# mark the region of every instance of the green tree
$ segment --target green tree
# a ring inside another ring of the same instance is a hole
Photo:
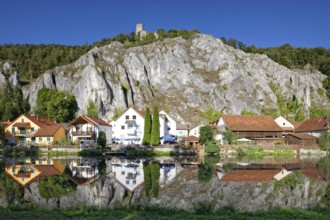
[[[145,116],[144,129],[143,144],[144,145],[150,145],[151,131],[151,129],[152,121],[149,107],[147,107],[146,110]]]
[[[206,117],[209,121],[213,121],[219,119],[221,115],[222,112],[221,111],[217,111],[211,107],[209,108],[203,113],[204,117]]]
[[[153,114],[152,123],[151,135],[150,140],[150,144],[154,146],[159,145],[160,143],[160,132],[159,115],[158,108],[156,105],[153,110],[154,110]]]
[[[226,127],[226,129],[223,133],[223,138],[224,142],[228,144],[232,144],[235,143],[236,140],[240,138],[239,136],[232,132],[228,129]]]
[[[214,168],[211,164],[207,163],[203,163],[205,164],[201,164],[198,171],[198,180],[202,182],[208,182],[212,179],[213,171],[214,173]]]
[[[57,91],[47,105],[47,114],[50,119],[55,120],[59,122],[68,122],[74,119],[76,110],[78,108],[75,96],[67,92],[61,91]]]
[[[4,121],[10,121],[14,119],[20,115],[20,114],[25,113],[29,111],[29,106],[26,100],[23,99],[23,95],[21,89],[17,86],[13,87],[9,82],[7,82],[3,92],[3,96],[0,99],[0,106],[1,120]]]
[[[295,116],[295,121],[302,122],[306,119],[306,116],[304,112],[301,108],[299,108]]]
[[[0,145],[1,143],[3,147],[5,143],[5,131],[2,123],[0,123]]]
[[[144,189],[146,197],[150,197],[151,185],[151,171],[150,164],[146,163],[143,164],[144,180]]]
[[[218,143],[214,141],[207,141],[205,147],[205,151],[206,153],[211,155],[218,154],[219,154],[220,149]]]
[[[201,127],[200,128],[200,138],[199,138],[201,143],[204,144],[205,144],[209,141],[213,141],[214,139],[214,132],[212,126],[208,125],[206,125]]]
[[[322,132],[318,140],[318,143],[321,149],[323,150],[330,151],[330,133],[327,131],[323,131],[325,132]]]
[[[326,176],[326,178],[327,180],[330,176],[330,157],[324,157],[319,160],[321,161],[319,161],[317,166],[318,170]]]
[[[45,179],[41,180],[39,184],[39,190],[40,194],[42,197],[47,199],[52,198],[59,198],[63,196],[67,195],[75,191],[76,189],[76,185],[71,182],[69,178],[66,174],[61,174],[63,175],[54,175],[50,176]]]
[[[97,144],[104,148],[106,147],[106,143],[107,141],[106,137],[106,133],[102,131],[101,132],[100,130],[99,135],[97,139]]]
[[[241,112],[241,115],[257,115],[257,113],[249,111],[244,108]]]
[[[92,100],[88,100],[87,115],[90,116],[94,117],[98,117],[98,110],[95,104]]]
[[[36,114],[44,116],[48,115],[47,114],[47,109],[48,103],[56,93],[58,91],[55,89],[43,88],[39,90],[37,94],[37,99],[36,103],[37,105]]]
[[[152,163],[151,166],[151,181],[152,191],[153,197],[157,198],[159,193],[159,183],[160,171],[160,167],[158,163]]]

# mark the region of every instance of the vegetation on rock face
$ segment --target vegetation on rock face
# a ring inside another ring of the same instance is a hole
[[[318,108],[310,108],[310,118],[316,118],[325,116],[330,115],[330,109]]]
[[[208,119],[209,121],[213,121],[219,119],[222,113],[221,111],[217,111],[213,108],[211,107],[209,108],[203,113],[204,117]]]
[[[5,136],[5,132],[4,127],[2,123],[0,123],[0,147],[1,145],[4,146]]]
[[[17,86],[13,86],[8,82],[7,82],[5,87],[2,92],[1,90],[0,93],[0,120],[3,121],[10,121],[14,119],[20,115],[20,114],[28,112],[30,107],[29,106],[27,102],[23,99],[23,95],[21,89]]]
[[[152,121],[149,107],[146,108],[146,109],[144,125],[144,132],[143,141],[143,145],[150,145],[151,129]]]
[[[39,186],[38,185],[40,194],[42,197],[47,199],[52,198],[59,198],[75,191],[76,189],[76,185],[75,185],[70,181],[68,176],[65,174],[61,174],[63,175],[53,175],[46,178],[40,181]]]
[[[98,117],[98,114],[99,112],[95,104],[92,100],[88,100],[87,115],[90,116],[94,117]]]
[[[150,144],[154,146],[159,145],[160,143],[160,130],[159,115],[158,108],[156,105],[153,110],[152,126],[151,131]]]
[[[0,175],[0,191],[4,192],[4,198],[5,206],[13,206],[21,204],[23,202],[24,192],[24,188],[17,183],[13,180],[6,174],[5,174],[3,170],[0,171],[2,172]]]
[[[327,180],[330,176],[330,158],[329,156],[327,157],[321,158],[319,162],[318,163],[317,167],[319,171],[325,175],[325,176]]]
[[[101,131],[100,130],[99,135],[97,139],[97,144],[104,148],[106,147],[107,140],[106,135],[107,134],[103,131]]]
[[[44,88],[38,91],[37,100],[37,108],[36,113],[42,115],[47,115],[49,119],[54,120],[58,122],[69,122],[75,118],[75,114],[78,108],[77,102],[76,101],[75,96],[67,92],[52,89]]]

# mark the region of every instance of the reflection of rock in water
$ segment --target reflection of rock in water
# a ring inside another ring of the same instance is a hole
[[[314,207],[321,197],[318,192],[325,190],[327,183],[323,181],[313,180],[309,179],[315,174],[311,171],[304,173],[299,177],[301,181],[293,188],[283,184],[274,191],[274,182],[271,178],[261,182],[259,180],[252,182],[240,181],[242,182],[227,182],[221,181],[216,177],[216,173],[211,181],[206,183],[197,181],[197,175],[198,171],[194,167],[188,166],[182,168],[172,179],[168,176],[169,181],[161,187],[157,198],[146,198],[144,191],[143,184],[138,185],[131,192],[121,183],[116,178],[116,173],[111,172],[106,175],[99,178],[93,184],[87,185],[79,185],[76,192],[68,196],[58,199],[51,199],[47,200],[40,197],[38,190],[38,183],[34,183],[25,188],[25,199],[35,204],[50,207],[55,207],[58,203],[61,207],[80,206],[114,207],[119,204],[148,204],[157,205],[164,207],[194,210],[194,204],[200,201],[208,201],[216,208],[227,206],[232,206],[240,210],[253,211],[273,207],[300,208],[298,209]],[[173,171],[164,171],[163,177],[165,178],[165,173],[169,174]],[[127,165],[132,164],[130,161],[122,162]],[[122,165],[118,163],[112,163],[113,166]],[[307,169],[312,169],[310,165]],[[285,179],[280,183],[285,183]],[[128,176],[125,171],[125,177]]]

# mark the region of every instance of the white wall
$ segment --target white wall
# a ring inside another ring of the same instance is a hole
[[[128,190],[132,191],[138,186],[142,183],[144,182],[143,163],[141,159],[139,163],[126,160],[114,160],[112,161],[111,162],[111,169],[115,174],[115,176],[116,180],[126,187]],[[134,178],[132,179],[128,178],[129,176],[133,176]],[[131,167],[130,165],[135,165],[135,167]]]
[[[176,121],[163,110],[162,109],[159,113],[160,129],[160,137],[162,137],[166,135],[176,135]],[[161,115],[165,115],[165,121]]]
[[[218,129],[222,130],[220,131],[225,131],[226,124],[225,123],[222,117],[221,116],[218,122]],[[224,144],[223,137],[223,135],[221,134],[217,134],[216,136],[216,140],[217,140],[221,143],[219,144]]]
[[[69,132],[71,139],[72,142],[76,142],[78,139],[79,138],[81,140],[87,140],[87,135],[86,137],[82,136],[74,136],[73,137],[72,132],[80,131],[85,132],[90,131],[94,131],[95,133],[95,143],[97,139],[100,131],[104,131],[106,133],[107,143],[108,144],[112,143],[111,142],[112,136],[112,130],[111,126],[96,125],[90,124],[79,124],[72,127]]]
[[[278,117],[274,120],[281,128],[286,127],[286,128],[290,127],[290,128],[294,129],[294,125],[292,124],[287,120],[283,117],[281,116]]]
[[[192,136],[200,137],[200,127],[205,126],[202,124],[200,125],[199,125],[190,130],[189,135]]]
[[[111,144],[112,142],[112,127],[110,126],[99,125],[99,130],[98,128],[99,132],[98,131],[97,136],[98,138],[98,133],[102,131],[105,132],[107,141],[107,144]]]
[[[176,131],[176,135],[179,137],[187,137],[188,135],[188,130],[183,130],[177,129]]]
[[[116,121],[111,122],[112,128],[112,138],[119,138],[121,143],[126,144],[131,144],[132,142],[133,141],[124,140],[126,139],[133,138],[137,138],[141,139],[138,141],[134,141],[133,144],[142,144],[142,142],[144,131],[144,117],[143,117],[136,111],[132,108],[128,108]],[[135,125],[131,127],[126,123],[128,121],[135,121]]]

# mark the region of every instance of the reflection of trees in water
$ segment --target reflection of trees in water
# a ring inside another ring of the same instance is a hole
[[[321,158],[317,166],[318,170],[326,176],[324,177],[328,180],[330,176],[330,157],[323,157],[325,158]]]

